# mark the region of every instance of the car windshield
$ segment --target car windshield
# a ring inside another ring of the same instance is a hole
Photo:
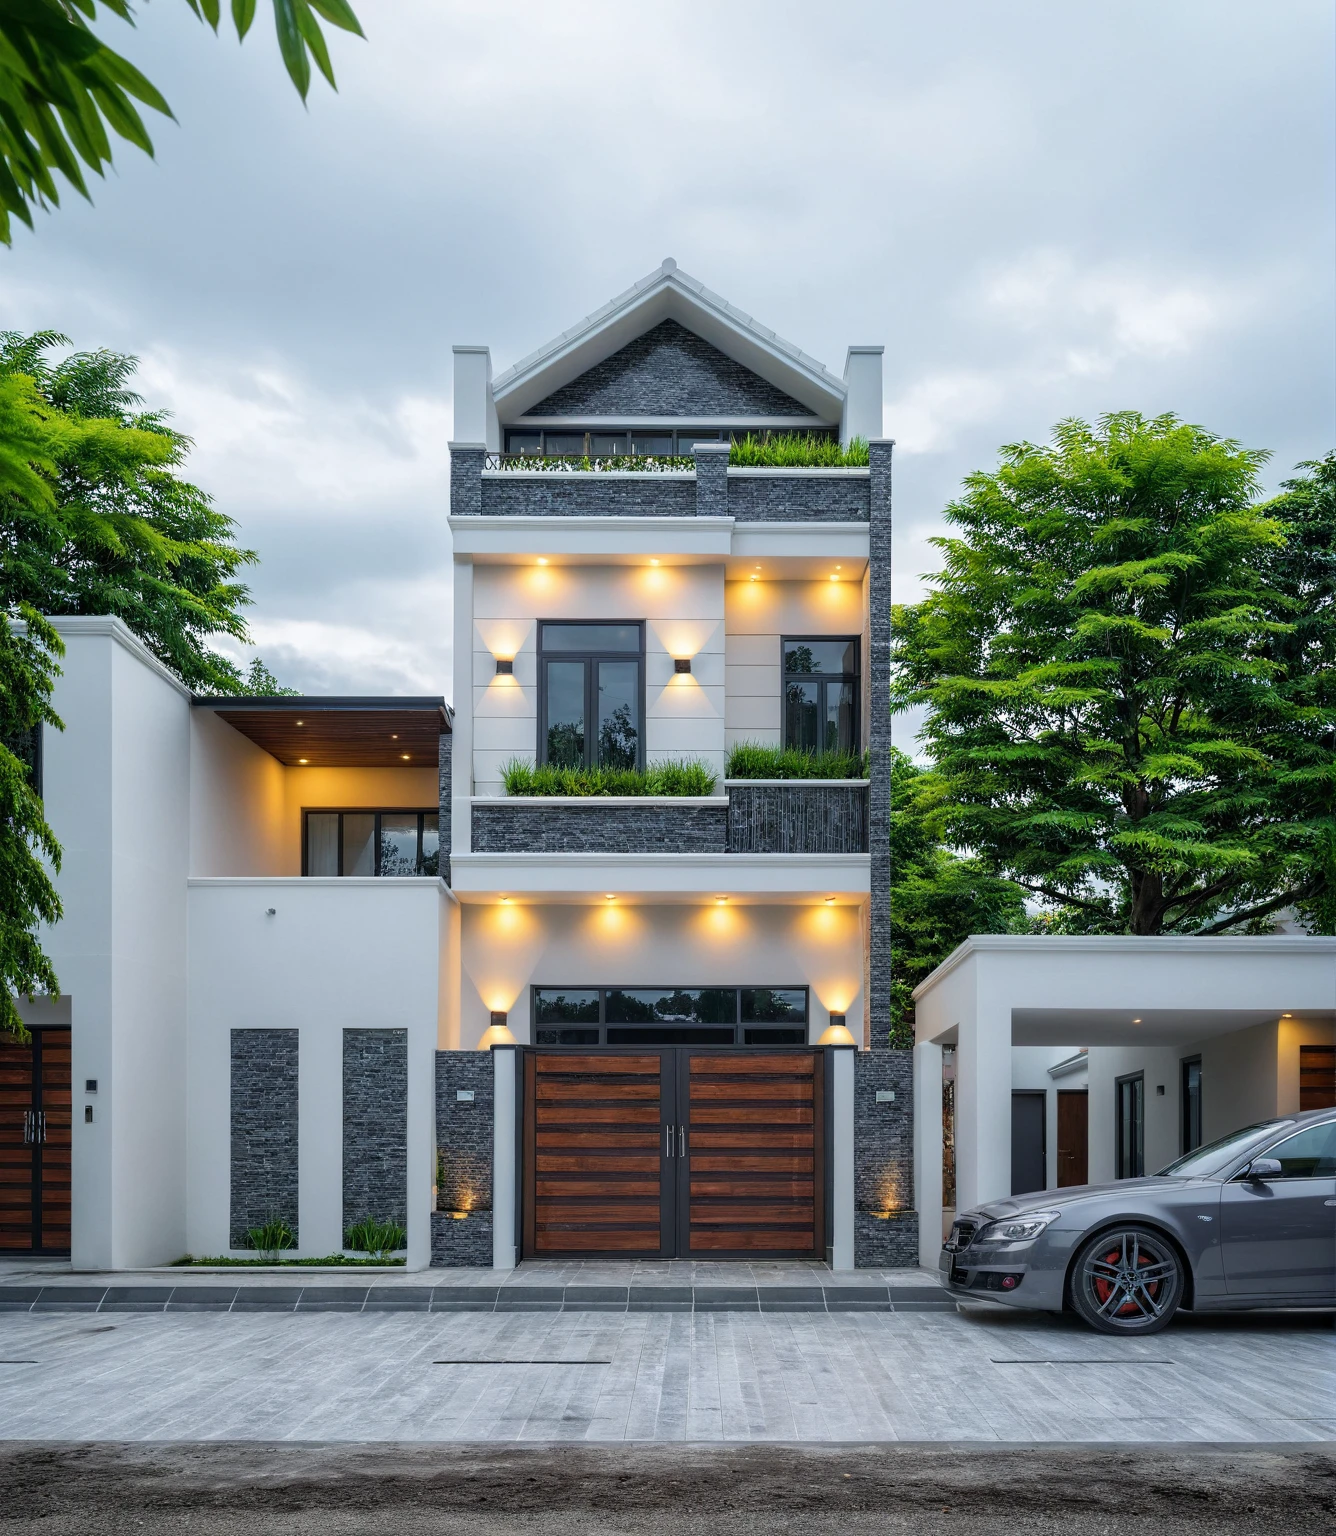
[[[1186,1154],[1159,1170],[1159,1176],[1177,1176],[1181,1177],[1208,1176],[1221,1171],[1253,1144],[1267,1138],[1289,1122],[1283,1121],[1271,1121],[1250,1125]]]

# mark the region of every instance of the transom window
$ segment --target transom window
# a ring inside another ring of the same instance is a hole
[[[439,810],[424,811],[322,810],[305,811],[303,830],[303,874],[309,876],[436,876],[439,872]]]
[[[859,708],[860,686],[858,638],[818,637],[785,637],[783,641],[784,688],[784,746],[814,753],[852,753],[860,750]]]
[[[643,624],[636,622],[567,623],[544,621],[539,624],[538,664],[540,685],[537,761],[555,766],[633,769],[643,766]]]
[[[806,1044],[809,1003],[807,987],[752,988],[730,987],[622,988],[532,988],[533,1041],[540,1045],[742,1045],[769,1046]]]

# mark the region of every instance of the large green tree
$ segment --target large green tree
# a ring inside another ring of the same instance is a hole
[[[890,1044],[912,1047],[914,1018],[913,989],[970,934],[1026,931],[1025,893],[1014,883],[991,874],[977,858],[960,858],[941,845],[932,827],[938,790],[935,778],[899,750],[891,750],[891,815],[890,819],[892,990]]]
[[[99,6],[114,19],[133,25],[134,13],[128,0],[0,0],[0,242],[11,243],[11,214],[31,227],[33,206],[59,205],[58,173],[83,196],[89,196],[82,165],[101,176],[112,162],[111,133],[151,155],[154,148],[137,105],[171,117],[167,101],[149,80],[94,32]],[[280,53],[289,75],[304,101],[310,85],[312,61],[333,87],[334,75],[320,21],[361,36],[361,28],[347,0],[272,0]],[[244,38],[256,16],[257,0],[231,0],[231,15],[239,38]],[[221,0],[185,0],[195,14],[217,32],[221,16]]]
[[[56,990],[57,982],[34,934],[38,924],[58,921],[61,908],[48,871],[59,868],[59,848],[43,814],[32,775],[34,731],[40,726],[61,727],[50,703],[63,645],[49,618],[77,614],[118,615],[181,680],[199,691],[235,693],[261,678],[254,668],[248,678],[209,645],[215,635],[247,640],[242,611],[249,598],[236,573],[256,556],[235,544],[233,524],[180,472],[190,444],[159,412],[147,412],[129,386],[136,360],[106,351],[49,359],[64,339],[47,332],[30,337],[0,333],[0,1030],[22,1031],[11,996]]]
[[[953,533],[937,540],[944,562],[923,602],[893,611],[894,705],[927,707],[923,739],[933,761],[936,835],[1063,911],[1065,924],[1096,932],[1199,933],[1256,928],[1292,904],[1320,925],[1330,922],[1336,813],[1336,758],[1330,546],[1330,460],[1267,505],[1258,504],[1258,473],[1267,456],[1166,415],[1151,420],[1130,412],[1058,424],[1048,445],[1008,445],[996,470],[973,474],[945,513]]]

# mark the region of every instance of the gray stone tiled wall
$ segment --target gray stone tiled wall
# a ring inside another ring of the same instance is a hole
[[[232,1029],[230,1043],[230,1119],[231,1123],[229,1240],[232,1248],[246,1247],[248,1230],[276,1219],[285,1220],[296,1238],[298,1234],[298,1031],[294,1029]]]
[[[478,515],[483,511],[481,475],[485,459],[485,449],[480,445],[451,444],[450,445],[450,515]]]
[[[432,1218],[432,1264],[451,1266],[492,1263],[492,1164],[494,1121],[494,1067],[490,1051],[437,1051],[435,1059],[435,1088],[437,1167],[437,1209]],[[462,1209],[470,1214],[460,1221],[449,1214]]]
[[[407,1031],[403,1029],[345,1029],[343,1033],[343,1216],[345,1229],[362,1219],[389,1220],[407,1224],[407,1097],[408,1075]]]
[[[680,475],[649,473],[547,473],[515,474],[501,471],[482,478],[478,463],[479,491],[464,498],[468,504],[458,508],[452,500],[451,513],[478,511],[489,516],[649,516],[664,517],[697,515],[696,477],[688,471]],[[452,498],[455,481],[452,471]]]
[[[730,415],[783,416],[811,416],[809,409],[671,319],[666,320],[546,398],[526,413],[531,416],[623,416],[692,417]]]
[[[451,882],[450,848],[451,844],[452,786],[452,758],[453,736],[452,732],[443,732],[439,738],[438,755],[439,790],[439,874],[448,886]]]
[[[605,852],[610,853],[725,852],[728,813],[725,806],[676,806],[659,803],[631,806],[605,806],[583,803],[573,806],[525,806],[522,801],[504,800],[493,806],[472,807],[472,846],[475,852]]]
[[[854,1112],[855,1162],[855,1266],[870,1267],[917,1264],[918,1220],[913,1209],[913,1133],[912,1052],[905,1050],[859,1051],[855,1058]],[[877,1102],[878,1092],[895,1094],[892,1102]]]
[[[865,522],[869,519],[870,475],[835,474],[751,475],[734,471],[727,476],[727,513],[740,521],[832,521]]]
[[[869,1044],[875,1050],[889,1047],[891,974],[890,855],[890,762],[891,740],[890,683],[891,553],[892,504],[891,499],[892,443],[888,440],[875,440],[870,444],[869,615],[870,646],[869,795],[869,842],[871,891],[869,909],[869,983],[868,990]]]
[[[867,850],[867,789],[861,786],[779,785],[728,785],[728,851],[734,853],[859,853]]]

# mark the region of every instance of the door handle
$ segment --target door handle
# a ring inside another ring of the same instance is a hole
[[[45,1110],[39,1112],[39,1139],[43,1144],[46,1140],[46,1119]]]
[[[679,1126],[679,1156],[686,1157],[686,1130],[685,1126]]]
[[[671,1125],[665,1125],[665,1156],[671,1158],[674,1154],[674,1127]]]
[[[33,1139],[32,1134],[32,1111],[24,1111],[23,1135],[24,1145],[31,1144]]]
[[[1324,1206],[1329,1207],[1336,1207],[1336,1198],[1324,1201]]]

